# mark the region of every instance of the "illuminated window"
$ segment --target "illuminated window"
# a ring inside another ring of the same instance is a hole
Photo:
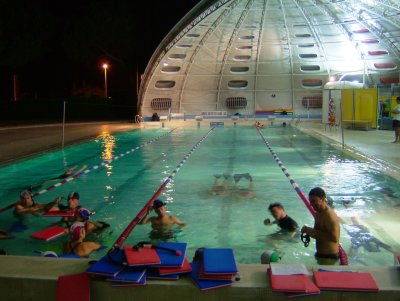
[[[384,50],[377,50],[373,51],[368,51],[368,54],[372,56],[386,55],[390,53],[389,52]]]
[[[302,82],[302,86],[305,88],[317,88],[322,87],[323,83],[323,81],[319,79],[303,79]]]

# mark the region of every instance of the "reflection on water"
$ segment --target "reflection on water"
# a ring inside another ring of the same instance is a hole
[[[103,148],[102,152],[102,157],[103,161],[112,160],[114,153],[114,149],[116,146],[116,138],[107,131],[103,131],[101,134],[96,137],[96,141],[101,141],[101,145]],[[112,170],[113,166],[110,161],[105,165],[106,167],[109,173],[106,173],[110,176],[112,174]]]

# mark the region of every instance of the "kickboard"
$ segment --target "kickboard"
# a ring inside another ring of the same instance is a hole
[[[72,211],[50,211],[42,214],[42,216],[47,217],[72,217],[74,216],[74,212]]]
[[[370,273],[366,272],[341,272],[319,271],[314,271],[314,278],[317,285],[321,290],[351,291],[357,291],[378,292],[379,289],[373,277]]]
[[[208,290],[220,288],[232,286],[233,282],[232,280],[204,280],[199,278],[200,267],[200,263],[196,262],[192,262],[191,265],[192,269],[191,276],[192,281],[196,284],[199,289],[203,291]]]
[[[125,254],[123,250],[118,249],[108,253],[99,260],[90,266],[85,272],[97,276],[110,277],[115,277],[124,269],[126,260]]]
[[[229,248],[204,248],[203,259],[203,266],[204,274],[232,274],[238,272],[234,256],[233,249]]]
[[[162,275],[182,274],[186,273],[190,273],[192,270],[191,266],[189,262],[186,257],[185,257],[183,265],[180,267],[170,267],[172,268],[166,267],[159,267],[158,270],[159,274]]]
[[[156,246],[161,247],[160,249],[156,247],[156,251],[160,259],[160,267],[180,267],[184,264],[185,256],[187,248],[187,243],[181,242],[161,242]],[[166,248],[171,250],[171,251],[163,249],[162,248]],[[172,251],[175,249],[176,253]]]
[[[155,249],[151,248],[141,248],[137,250],[131,245],[126,245],[128,246],[124,246],[124,252],[126,257],[127,265],[130,266],[148,266],[158,264],[161,262],[159,257]]]
[[[32,234],[31,237],[33,238],[42,240],[47,241],[51,240],[60,236],[66,234],[66,228],[65,228],[61,226],[53,226],[46,228],[37,232]]]
[[[75,274],[59,276],[58,279],[56,294],[56,301],[68,301],[72,300],[77,301],[90,301],[90,280],[89,276],[85,273],[78,273],[80,274]]]

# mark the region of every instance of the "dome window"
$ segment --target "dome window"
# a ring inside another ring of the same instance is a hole
[[[248,81],[244,80],[232,80],[228,82],[228,87],[231,88],[246,88],[248,85]]]
[[[249,67],[247,66],[234,66],[236,67],[231,67],[230,69],[231,73],[247,73],[249,71]]]
[[[174,60],[184,60],[186,58],[186,54],[171,54],[169,57],[169,59]]]
[[[161,89],[169,89],[174,87],[175,85],[175,81],[170,81],[160,80],[155,83],[155,87]]]
[[[317,54],[313,53],[302,53],[304,54],[299,54],[299,57],[305,59],[312,59],[317,58]]]
[[[237,55],[232,58],[236,61],[246,61],[250,60],[251,56],[249,55]]]
[[[323,81],[319,79],[303,79],[302,82],[302,86],[305,88],[318,88],[322,87],[323,83]]]
[[[321,69],[319,65],[303,65],[300,67],[301,71],[307,72],[320,71],[320,69]]]
[[[178,73],[180,71],[181,67],[179,66],[166,66],[162,67],[161,71],[164,73]]]

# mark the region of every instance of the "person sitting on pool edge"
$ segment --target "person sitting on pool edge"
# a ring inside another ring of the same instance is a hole
[[[292,238],[296,233],[297,228],[298,230],[298,226],[297,222],[287,215],[282,204],[277,202],[275,203],[271,203],[268,208],[268,209],[275,220],[272,223],[269,218],[265,219],[264,221],[264,225],[269,225],[276,224],[280,227],[281,231],[279,232],[283,232]]]
[[[63,199],[60,197],[56,198],[55,200],[47,204],[38,203],[33,200],[31,192],[28,190],[23,190],[20,194],[20,199],[16,204],[13,213],[16,217],[20,217],[20,218],[26,215],[27,214],[38,214],[38,212],[42,211],[46,212],[50,211],[54,211],[58,210],[56,205]]]
[[[103,246],[95,242],[88,241],[84,241],[86,236],[85,225],[81,222],[74,222],[70,228],[71,240],[65,243],[63,247],[63,254],[75,254],[81,257],[85,257],[89,256],[92,252],[98,250]]]
[[[147,213],[143,219],[138,223],[143,224],[151,223],[152,229],[150,233],[150,239],[156,239],[167,240],[173,238],[173,231],[177,229],[173,227],[176,225],[179,230],[187,225],[175,216],[167,214],[166,203],[159,199],[156,199],[153,204],[149,209]],[[155,213],[156,211],[157,216],[149,217],[149,213],[154,209]]]

